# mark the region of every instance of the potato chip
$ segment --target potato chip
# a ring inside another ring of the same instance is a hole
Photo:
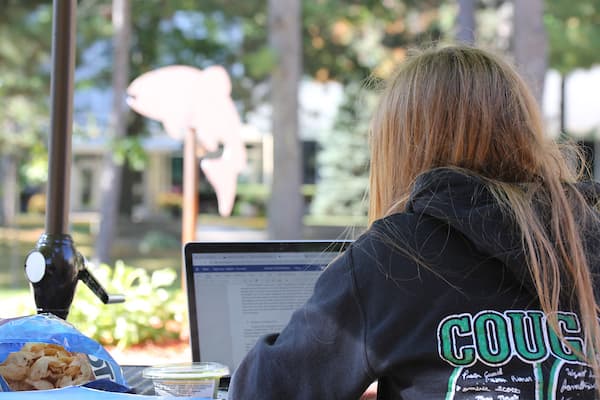
[[[53,389],[56,387],[50,381],[44,380],[34,380],[29,379],[25,380],[25,382],[31,385],[34,389],[39,390],[44,390]]]
[[[0,364],[0,374],[6,381],[12,391],[33,390],[44,390],[58,388],[67,386],[84,384],[95,379],[91,365],[86,354],[66,351],[61,345],[42,343],[27,343],[18,351],[9,354],[4,362]]]
[[[24,381],[15,381],[7,380],[7,383],[13,391],[22,391],[33,390],[34,388],[33,386],[27,383],[23,380]]]
[[[25,366],[21,366],[13,364],[7,365],[0,365],[0,375],[6,379],[15,380],[22,380],[26,378],[28,374],[28,368]]]

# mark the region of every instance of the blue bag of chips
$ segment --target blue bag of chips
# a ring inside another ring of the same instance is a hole
[[[71,324],[51,314],[39,314],[29,316],[6,319],[0,319],[0,391],[44,390],[85,384],[96,380],[107,379],[120,385],[127,385],[121,369],[109,353],[96,341],[82,334]]]

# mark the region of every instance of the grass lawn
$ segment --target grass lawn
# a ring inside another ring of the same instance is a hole
[[[34,313],[36,308],[33,296],[27,286],[22,288],[2,288],[0,291],[0,304],[6,305],[11,303],[11,307],[3,307],[0,313],[0,318],[7,318],[20,316]]]
[[[32,296],[31,295],[29,288],[3,288],[0,292],[0,303],[7,300],[22,299],[26,299]]]

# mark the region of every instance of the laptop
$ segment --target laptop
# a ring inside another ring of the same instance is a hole
[[[270,241],[248,242],[189,242],[184,247],[184,254],[192,357],[193,361],[211,361],[225,364],[232,374],[244,357],[261,335],[281,331],[297,308],[304,304],[311,294],[315,283],[320,274],[331,261],[342,253],[352,241],[330,240],[326,241]]]

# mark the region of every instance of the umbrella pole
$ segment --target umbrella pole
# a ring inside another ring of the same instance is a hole
[[[54,0],[53,6],[52,54],[50,135],[49,142],[48,184],[47,191],[45,233],[41,235],[34,250],[27,255],[25,262],[25,273],[31,284],[38,313],[51,313],[66,320],[73,299],[77,283],[81,279],[105,303],[120,302],[124,300],[123,295],[108,295],[102,287],[85,267],[85,258],[76,250],[68,229],[70,182],[71,150],[74,78],[76,18],[76,0]]]
[[[76,9],[76,0],[55,0],[53,4],[54,22],[52,36],[52,56],[50,138],[49,143],[48,180],[45,229],[48,235],[58,235],[65,234],[68,229],[71,153],[72,113],[73,115],[73,88],[75,57]]]
[[[75,249],[71,237],[67,232],[69,207],[72,115],[73,105],[73,84],[75,57],[76,0],[54,0],[53,7],[52,42],[51,103],[47,193],[46,208],[45,233],[41,235],[34,250],[27,255],[25,262],[25,273],[31,284],[38,313],[52,313],[64,319],[68,314],[74,295],[80,269],[84,268],[84,259]]]

